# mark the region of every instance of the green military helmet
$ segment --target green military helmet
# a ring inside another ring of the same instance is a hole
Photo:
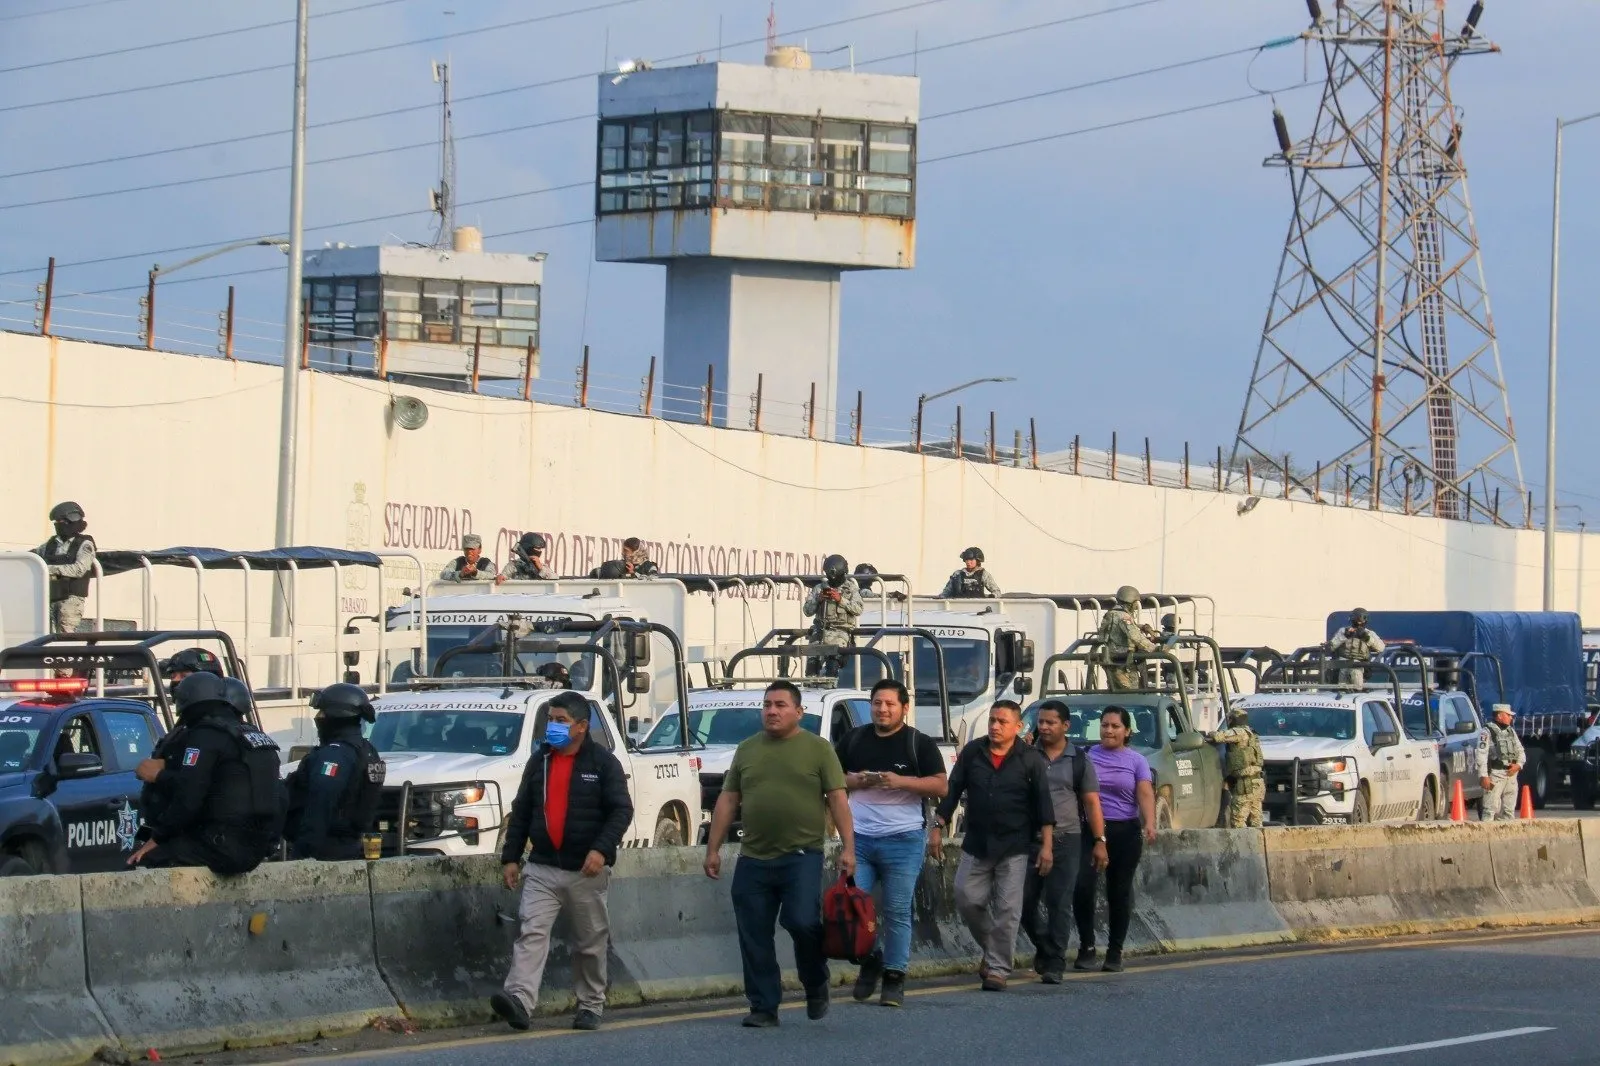
[[[1367,624],[1368,620],[1368,613],[1364,608],[1358,607],[1350,613],[1350,621],[1353,626],[1363,626]]]
[[[1249,713],[1246,708],[1239,706],[1234,706],[1229,709],[1227,716],[1227,721],[1231,724],[1248,722]]]
[[[1141,598],[1139,591],[1132,585],[1123,585],[1116,591],[1116,599],[1119,604],[1132,607],[1138,607]]]

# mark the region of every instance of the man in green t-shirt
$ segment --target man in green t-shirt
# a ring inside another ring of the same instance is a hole
[[[840,873],[853,876],[855,866],[853,830],[843,772],[832,746],[820,736],[801,728],[802,698],[797,686],[781,680],[766,688],[763,703],[763,731],[738,745],[712,816],[704,868],[709,878],[720,878],[720,849],[736,817],[742,818],[743,838],[731,889],[750,1013],[741,1024],[750,1027],[775,1027],[782,993],[774,927],[780,922],[792,937],[799,978],[806,992],[808,1018],[822,1019],[829,1007],[829,972],[822,945],[821,889],[826,815],[831,813],[841,839]]]

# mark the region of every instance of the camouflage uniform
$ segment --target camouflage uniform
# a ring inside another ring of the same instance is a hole
[[[93,570],[96,548],[93,538],[85,534],[65,537],[57,536],[34,549],[34,553],[46,561],[49,578],[49,618],[52,631],[60,633],[75,633],[81,630],[86,604],[86,595]]]
[[[1110,664],[1106,669],[1110,690],[1122,692],[1139,690],[1142,686],[1142,667],[1138,665],[1126,665],[1129,654],[1134,652],[1149,653],[1157,651],[1158,645],[1148,637],[1129,608],[1119,604],[1106,611],[1096,635],[1103,641]]]
[[[858,583],[854,577],[846,576],[837,588],[841,599],[837,602],[822,598],[822,591],[834,587],[825,582],[819,583],[811,589],[803,605],[803,613],[808,617],[816,616],[811,630],[817,642],[839,646],[849,646],[853,640],[851,632],[863,610],[863,602]]]
[[[940,598],[1000,598],[1002,593],[998,584],[989,572],[981,566],[975,570],[969,571],[964,567],[952,573],[940,594]]]
[[[1264,757],[1257,735],[1249,726],[1247,716],[1230,716],[1230,727],[1206,735],[1210,742],[1229,745],[1225,770],[1230,796],[1228,823],[1230,828],[1261,827],[1263,820],[1262,810],[1265,792],[1263,778]]]
[[[1480,765],[1485,767],[1484,773],[1492,780],[1492,787],[1485,790],[1482,802],[1482,820],[1515,819],[1518,794],[1518,776],[1509,772],[1509,767],[1524,765],[1525,750],[1519,737],[1511,727],[1503,727],[1491,720],[1487,726],[1487,740],[1480,743]]]
[[[1370,629],[1356,629],[1348,627],[1329,643],[1334,657],[1366,663],[1384,651],[1385,643]],[[1364,671],[1356,669],[1345,669],[1340,671],[1339,684],[1364,685],[1365,676]]]
[[[519,555],[514,554],[512,558],[503,571],[503,575],[506,580],[549,580],[555,577],[554,572],[548,567],[532,559]]]

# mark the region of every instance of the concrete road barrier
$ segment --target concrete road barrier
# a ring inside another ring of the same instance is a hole
[[[125,1049],[184,1052],[270,1044],[351,1031],[399,1010],[374,966],[368,873],[364,863],[268,863],[245,877],[220,878],[203,869],[150,870],[82,876],[84,945],[90,990]]]
[[[1581,822],[1572,820],[1515,821],[1496,828],[1488,841],[1495,882],[1511,915],[1535,915],[1547,925],[1600,919],[1600,895],[1590,883]]]
[[[76,876],[5,878],[0,896],[0,1061],[9,1066],[49,1066],[84,1062],[102,1045],[115,1042],[108,1024],[90,995],[85,980],[81,886]]]
[[[1167,952],[1241,947],[1284,942],[1294,938],[1288,926],[1272,905],[1263,835],[1260,829],[1206,830],[1163,833],[1143,851],[1135,890],[1134,917],[1129,946],[1131,950],[1153,949]],[[1097,911],[1103,923],[1103,889]]]

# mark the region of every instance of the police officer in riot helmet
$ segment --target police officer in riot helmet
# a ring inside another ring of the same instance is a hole
[[[240,875],[256,868],[277,845],[283,822],[282,792],[278,780],[280,761],[278,744],[252,726],[240,722],[225,679],[204,670],[185,677],[174,690],[180,737],[162,746],[162,757],[146,759],[135,770],[140,780],[152,788],[159,800],[142,811],[147,827],[141,844],[128,863],[145,867],[204,866],[221,875]]]
[[[544,554],[548,546],[546,538],[537,532],[524,532],[512,548],[512,558],[494,582],[498,585],[508,580],[547,580],[556,577],[553,571],[544,561]]]
[[[162,676],[170,681],[174,688],[187,677],[195,673],[203,672],[223,676],[224,672],[221,662],[215,654],[202,647],[191,647],[178,652],[159,663]]]
[[[943,598],[999,598],[1002,592],[996,581],[984,568],[985,555],[980,548],[973,546],[965,549],[961,554],[963,568],[952,573],[940,595]]]
[[[362,734],[362,722],[375,722],[376,712],[366,693],[359,686],[340,682],[318,691],[311,699],[320,744],[303,759],[288,779],[289,811],[285,834],[291,857],[335,861],[362,857],[362,835],[371,831],[387,769],[375,747]]]

